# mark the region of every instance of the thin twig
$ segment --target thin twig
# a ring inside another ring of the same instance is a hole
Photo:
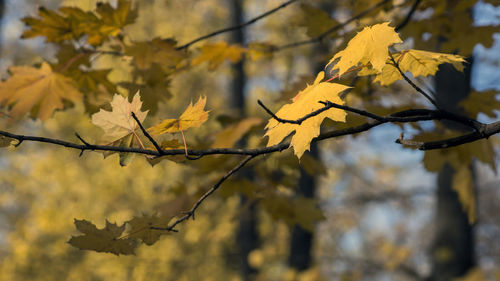
[[[363,11],[356,15],[350,18],[344,22],[336,25],[319,35],[315,37],[310,39],[286,44],[281,46],[275,47],[270,51],[274,51],[272,52],[280,51],[291,48],[320,42],[329,35],[334,32],[344,27],[348,24],[352,22],[365,16],[385,4],[389,2],[389,0],[383,0]]]
[[[154,139],[147,131],[143,126],[137,117],[134,112],[132,112],[132,116],[139,126],[141,130],[143,133],[154,146],[161,155],[163,151],[156,141]]]
[[[297,1],[298,0],[289,0],[274,8],[244,23],[226,28],[218,30],[202,36],[176,48],[178,50],[180,50],[188,48],[192,45],[198,42],[209,38],[220,34],[240,29],[252,24],[270,15],[291,4]]]
[[[164,228],[160,227],[151,227],[151,229],[167,231],[173,231],[176,226],[192,217],[194,219],[195,212],[202,203],[206,199],[212,194],[220,187],[222,183],[230,177],[244,166],[252,159],[257,156],[252,155],[248,156],[237,165],[233,169],[228,172],[204,194],[194,203],[192,207],[189,211],[185,212],[184,216],[179,218],[169,226]]]
[[[402,76],[407,83],[415,89],[415,90],[421,94],[426,98],[438,109],[440,109],[438,105],[431,96],[424,91],[419,87],[410,79],[406,76],[406,75],[401,69],[398,64],[391,55],[391,61],[393,62],[393,66],[395,67]]]
[[[410,9],[406,16],[401,23],[400,23],[395,27],[395,31],[398,32],[406,26],[410,21],[414,13],[415,13],[418,8],[418,7],[422,1],[423,0],[416,0]]]

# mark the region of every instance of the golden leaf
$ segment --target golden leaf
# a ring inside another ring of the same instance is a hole
[[[198,101],[193,105],[191,101],[191,103],[178,119],[166,119],[154,126],[147,130],[153,135],[160,135],[166,133],[175,133],[180,131],[184,131],[190,128],[194,127],[198,127],[202,125],[208,118],[208,113],[210,112],[204,110],[206,103],[206,97],[200,97]]]
[[[395,32],[393,27],[390,27],[388,22],[377,24],[370,27],[366,27],[352,39],[348,43],[346,48],[334,55],[334,56],[327,65],[333,64],[332,71],[339,70],[338,75],[340,76],[347,72],[350,68],[358,66],[359,63],[366,66],[369,62],[373,68],[380,72],[383,68],[389,58],[389,47],[396,43],[401,43],[402,41],[397,33]]]
[[[299,159],[305,151],[309,149],[311,140],[320,134],[320,126],[324,119],[328,118],[335,121],[345,122],[346,111],[335,109],[330,109],[319,114],[304,121],[301,125],[286,123],[281,123],[272,118],[269,121],[266,127],[267,131],[265,135],[269,137],[267,146],[272,146],[278,144],[286,137],[295,131],[295,135],[292,137],[291,146],[293,146],[295,153]],[[328,101],[339,104],[344,104],[338,95],[342,92],[350,87],[339,84],[321,82],[324,77],[324,72],[320,72],[312,85],[308,85],[307,88],[297,94],[293,99],[293,103],[284,105],[276,114],[280,118],[291,120],[296,120],[325,106],[319,101]]]
[[[4,103],[12,107],[8,114],[14,118],[19,118],[31,111],[31,116],[40,118],[43,122],[50,117],[55,110],[64,108],[64,101],[76,102],[82,100],[82,95],[75,87],[72,80],[58,73],[53,72],[49,64],[44,62],[39,69],[27,66],[14,66],[9,69],[12,76],[5,82],[0,83],[0,103]]]
[[[449,63],[453,65],[457,70],[462,71],[463,67],[464,58],[460,56],[451,54],[437,53],[419,50],[410,49],[393,55],[394,59],[398,64],[403,73],[411,72],[414,77],[423,76],[435,75],[440,64]],[[378,73],[374,81],[379,83],[384,86],[389,85],[403,78],[395,66],[393,65],[391,60],[388,60],[386,65],[383,67],[382,72]],[[377,74],[369,71],[362,71],[358,73],[359,76]]]

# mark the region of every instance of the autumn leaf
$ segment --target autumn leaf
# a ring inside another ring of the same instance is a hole
[[[201,54],[192,61],[192,65],[198,65],[207,62],[209,63],[208,70],[214,70],[224,62],[227,60],[231,61],[232,63],[236,63],[242,59],[242,56],[246,49],[238,45],[229,45],[225,42],[218,42],[216,43],[210,43],[205,45],[200,48]]]
[[[462,71],[463,67],[464,58],[458,55],[438,53],[411,49],[393,55],[394,60],[397,62],[400,68],[403,73],[411,72],[414,77],[434,75],[438,70],[438,65],[445,63],[451,63],[457,70]],[[393,64],[392,60],[388,60],[380,73],[375,70],[371,71],[369,69],[360,71],[357,75],[361,76],[373,74],[377,74],[373,82],[378,82],[384,87],[404,78]]]
[[[480,113],[486,114],[489,118],[496,118],[497,116],[496,111],[500,110],[500,101],[498,101],[496,97],[499,91],[495,90],[489,90],[491,91],[480,92],[472,91],[467,98],[460,103],[462,107],[466,110],[467,113],[471,114],[471,116],[475,118]]]
[[[46,37],[46,42],[59,42],[73,40],[77,40],[84,35],[88,35],[87,42],[93,46],[101,45],[108,36],[117,36],[123,27],[133,22],[137,16],[136,10],[131,10],[131,5],[130,1],[124,0],[119,0],[115,9],[108,3],[98,3],[96,13],[85,11],[75,7],[62,7],[55,11],[49,10],[43,7],[39,8],[39,14],[40,18],[30,17],[23,18],[23,22],[31,28],[22,33],[22,38],[30,38],[38,36]]]
[[[141,101],[139,92],[137,92],[131,103],[125,97],[115,94],[111,103],[112,111],[108,111],[101,109],[99,112],[92,115],[92,123],[95,125],[100,127],[104,130],[105,134],[103,138],[111,142],[119,140],[135,132],[139,127],[139,126],[132,116],[132,112],[134,112],[140,122],[143,122],[147,115],[148,111],[141,111],[142,102]]]
[[[174,133],[186,130],[193,127],[198,127],[202,125],[208,118],[208,113],[210,112],[204,110],[206,102],[206,97],[200,97],[198,101],[194,105],[191,103],[178,119],[165,119],[158,124],[148,129],[149,132],[153,135],[160,135],[166,133]]]
[[[128,237],[141,239],[145,244],[150,245],[154,244],[161,236],[169,232],[155,229],[151,229],[151,227],[167,227],[168,223],[171,220],[172,216],[167,216],[149,215],[143,214],[142,217],[135,217],[131,220],[127,222],[131,228],[129,232]]]
[[[291,141],[295,153],[299,159],[305,151],[309,149],[311,140],[320,134],[320,126],[324,119],[328,118],[335,121],[345,122],[346,113],[342,110],[334,109],[330,109],[306,120],[301,125],[286,123],[281,123],[272,118],[269,121],[266,127],[267,131],[265,135],[269,137],[267,146],[272,146],[277,144],[293,132],[296,132]],[[334,83],[321,82],[324,77],[324,72],[320,72],[316,78],[315,82],[299,93],[293,98],[293,103],[284,105],[276,114],[280,118],[291,120],[296,120],[325,106],[319,101],[328,101],[339,104],[344,104],[338,95],[342,92],[350,87]]]
[[[98,252],[103,252],[112,253],[119,256],[120,254],[127,255],[134,254],[136,244],[133,238],[119,238],[125,229],[125,224],[119,226],[116,224],[112,224],[107,221],[104,229],[98,229],[95,225],[88,221],[75,219],[74,223],[77,229],[85,235],[74,236],[67,242],[71,245],[82,250],[92,250]]]
[[[105,133],[103,138],[107,145],[123,147],[134,147],[138,144],[142,144],[139,138],[135,132],[139,127],[139,126],[132,116],[132,112],[134,112],[139,121],[142,123],[148,114],[148,111],[141,111],[142,101],[141,103],[139,91],[137,92],[131,103],[125,97],[115,94],[111,103],[112,111],[108,111],[101,109],[99,112],[92,115],[92,123],[97,126],[101,127]],[[131,153],[119,152],[120,166],[126,166],[136,155]],[[106,157],[117,152],[103,152],[104,156]]]
[[[8,114],[14,118],[21,118],[27,113],[31,111],[31,116],[40,118],[43,121],[47,120],[55,110],[64,108],[66,100],[75,103],[82,99],[82,94],[76,89],[72,80],[58,73],[53,72],[49,64],[44,62],[39,69],[27,66],[14,66],[9,69],[11,76],[7,81],[0,83],[0,102],[12,107]]]
[[[330,17],[329,14],[322,10],[313,6],[304,3],[300,5],[300,15],[293,18],[292,23],[297,26],[306,28],[306,33],[309,37],[313,38],[318,36],[322,34],[337,24],[339,23]]]
[[[21,38],[30,38],[38,36],[45,36],[47,42],[59,42],[67,40],[78,39],[85,31],[82,27],[81,22],[85,22],[89,28],[91,28],[98,24],[99,19],[91,12],[85,12],[79,8],[67,7],[63,7],[59,9],[59,12],[49,10],[41,6],[38,11],[40,18],[30,17],[26,17],[21,20],[31,28],[27,30],[22,34]]]
[[[390,27],[388,22],[377,24],[370,27],[366,27],[352,39],[348,43],[346,48],[334,55],[326,67],[329,68],[332,64],[331,73],[338,69],[338,75],[340,76],[347,72],[350,68],[358,66],[358,64],[367,65],[370,63],[372,68],[380,72],[381,72],[386,63],[389,58],[389,47],[396,43],[401,43],[402,41],[397,33],[395,32],[393,27]]]
[[[132,56],[137,67],[142,70],[150,68],[153,63],[160,65],[167,72],[175,70],[178,64],[185,58],[187,53],[176,49],[176,41],[171,39],[166,39],[154,38],[152,41],[134,42],[134,44],[125,48],[125,54]]]
[[[474,184],[472,174],[469,165],[461,165],[459,169],[455,171],[452,181],[452,188],[457,192],[462,208],[467,215],[470,223],[474,223],[476,219],[476,197],[474,189]]]

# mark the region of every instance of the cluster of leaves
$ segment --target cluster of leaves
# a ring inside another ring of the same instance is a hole
[[[156,38],[146,41],[134,41],[127,37],[125,27],[134,23],[137,16],[129,1],[120,0],[115,7],[108,4],[99,4],[93,12],[71,7],[62,7],[55,11],[39,8],[39,17],[30,17],[23,19],[29,28],[23,35],[24,39],[39,36],[45,37],[47,42],[57,44],[60,49],[55,64],[47,61],[38,66],[16,66],[9,68],[11,77],[0,84],[0,101],[8,110],[9,117],[14,121],[28,115],[43,121],[49,119],[56,110],[62,110],[83,100],[87,114],[92,114],[92,123],[103,129],[102,143],[110,146],[149,149],[169,150],[184,148],[185,156],[189,156],[184,132],[190,128],[201,126],[208,118],[205,97],[200,97],[196,103],[191,103],[177,119],[165,119],[147,129],[142,128],[148,114],[157,114],[159,101],[166,101],[169,96],[168,85],[175,75],[191,67],[207,63],[209,70],[214,70],[226,61],[237,62],[246,56],[255,60],[267,58],[274,47],[264,43],[254,42],[246,46],[232,45],[222,42],[205,44],[194,54],[171,38]],[[410,49],[400,50],[397,44],[404,42],[388,21],[366,27],[354,36],[342,50],[333,55],[324,71],[318,73],[314,82],[301,90],[275,113],[281,119],[292,121],[314,113],[301,122],[283,122],[272,116],[266,125],[267,147],[276,146],[292,135],[290,145],[298,159],[311,162],[304,153],[310,149],[310,144],[320,133],[321,126],[327,118],[337,122],[334,126],[341,127],[356,117],[342,109],[332,108],[318,112],[328,103],[352,105],[343,97],[350,87],[339,83],[347,76],[363,77],[370,76],[382,86],[391,86],[408,72],[414,77],[435,76],[439,65],[449,63],[459,70],[463,69],[464,58],[457,55]],[[119,225],[107,222],[102,230],[86,220],[75,220],[76,228],[84,234],[72,238],[69,243],[81,249],[118,254],[132,254],[140,242],[151,245],[168,231],[155,228],[166,228],[172,216],[142,215]],[[439,171],[445,163],[451,163],[458,172],[455,181],[462,203],[473,221],[474,211],[470,172],[464,172],[473,157],[494,165],[494,154],[490,144],[485,141],[474,144],[482,147],[464,147],[463,151],[455,150],[427,152],[424,161],[430,171]],[[250,194],[266,194],[262,204],[272,215],[291,224],[297,223],[307,229],[312,229],[313,223],[323,217],[313,200],[300,197],[292,199],[248,184],[240,184],[242,191]],[[233,147],[252,128],[263,123],[260,118],[249,118],[235,122],[217,134],[211,148]],[[338,23],[319,9],[303,4],[301,8],[309,21],[298,20],[296,24],[306,28],[307,35],[312,38],[322,35]],[[93,69],[92,62],[97,56],[119,56],[131,66],[131,80],[112,83],[108,76],[112,69]],[[480,112],[494,113],[495,106],[491,105],[495,96],[475,95],[463,106],[474,115]],[[175,138],[164,139],[158,147],[151,148],[155,143],[149,138],[167,134],[180,133],[182,143]],[[135,154],[119,152],[120,164],[127,165]],[[171,156],[145,157],[153,165],[164,159],[177,160]],[[435,139],[435,135],[423,131],[414,141]],[[2,146],[9,146],[11,139],[2,137]],[[106,157],[114,152],[104,152]],[[457,37],[451,32],[450,38]]]

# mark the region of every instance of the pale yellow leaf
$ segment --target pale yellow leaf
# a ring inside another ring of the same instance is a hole
[[[143,122],[147,115],[148,111],[141,111],[142,102],[141,101],[139,92],[137,92],[131,103],[125,97],[115,94],[112,101],[111,100],[112,111],[108,111],[101,109],[99,112],[92,115],[92,123],[100,127],[104,130],[105,134],[103,138],[110,142],[114,142],[127,136],[139,128],[139,126],[132,116],[132,112],[134,112],[140,122]]]

